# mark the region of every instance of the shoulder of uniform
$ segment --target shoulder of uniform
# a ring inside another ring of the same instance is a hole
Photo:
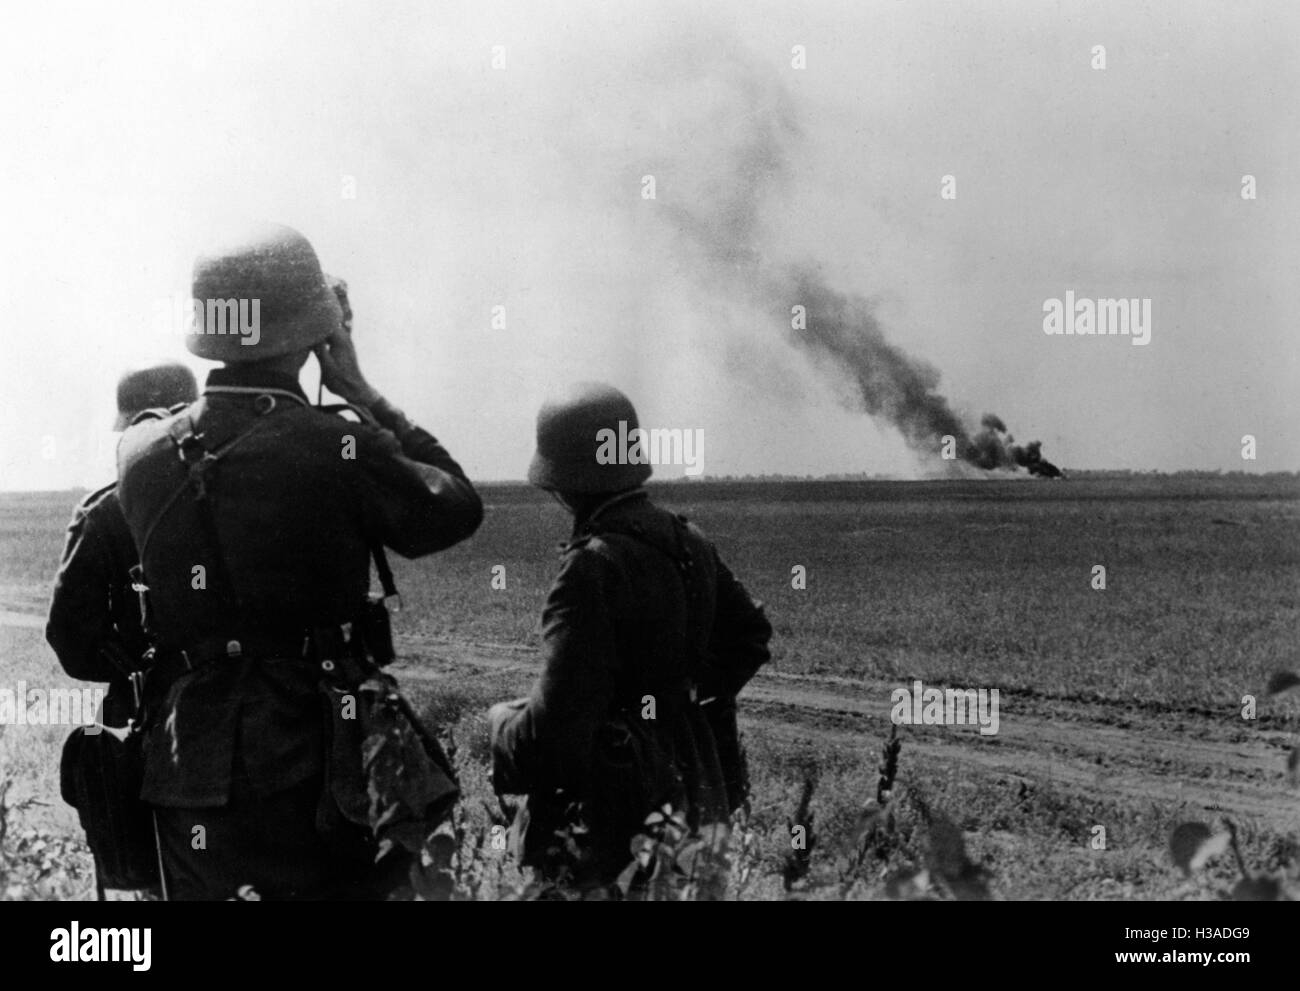
[[[617,580],[624,567],[624,552],[606,539],[604,534],[595,533],[580,536],[562,545],[559,582],[578,586],[585,585],[589,587],[605,586]]]
[[[600,535],[593,532],[585,532],[559,545],[559,550],[562,557],[567,557],[581,552],[589,547]]]
[[[363,407],[348,403],[339,403],[313,406],[308,404],[305,408],[317,413],[323,414],[346,423],[365,423],[378,425],[372,413]]]
[[[696,524],[683,519],[684,530],[693,537],[706,543],[711,543],[710,539],[702,528]]]
[[[128,426],[132,426],[149,421],[166,419],[184,410],[190,404],[184,403],[179,403],[169,407],[152,407],[141,411],[132,418]]]
[[[146,457],[160,445],[165,442],[168,424],[178,412],[183,411],[184,406],[175,413],[165,408],[160,407],[146,410],[136,416],[120,437],[117,447],[118,476],[120,481],[127,467],[132,466],[140,459]]]
[[[113,481],[87,494],[79,503],[78,510],[85,512],[89,512],[108,497],[116,493],[117,482]]]
[[[67,529],[73,533],[83,533],[96,528],[93,521],[103,519],[106,513],[116,507],[117,482],[115,481],[93,491],[84,496],[75,508]]]
[[[343,404],[333,406],[294,406],[288,410],[291,420],[290,429],[307,431],[320,437],[338,438],[349,436],[370,440],[382,437],[383,429],[362,410]]]
[[[181,403],[171,407],[155,407],[144,410],[136,414],[132,419],[119,440],[119,449],[130,446],[144,436],[153,436],[164,428],[164,424],[174,420],[188,409],[190,404]]]
[[[597,548],[609,546],[611,537],[635,538],[644,536],[645,530],[644,524],[636,520],[620,520],[614,523],[602,520],[584,525],[584,529],[562,546],[564,551],[577,551],[589,548]]]
[[[622,553],[611,538],[624,537],[631,540],[627,535],[614,532],[595,531],[583,533],[561,545],[561,559],[564,567],[588,567],[601,568],[603,564],[617,563]]]
[[[108,499],[115,495],[118,482],[114,481],[95,490],[83,497],[74,510],[70,526],[77,527],[84,523],[85,519]]]

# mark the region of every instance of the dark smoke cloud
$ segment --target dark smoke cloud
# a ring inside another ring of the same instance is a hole
[[[940,374],[932,365],[911,356],[887,339],[868,299],[832,290],[807,270],[792,274],[790,294],[786,298],[806,307],[807,328],[790,332],[794,342],[818,359],[849,375],[856,388],[856,400],[864,412],[895,425],[911,448],[932,457],[942,455],[945,444],[952,443],[957,459],[985,470],[1027,470],[1032,474],[1055,478],[1061,471],[1042,458],[1040,441],[1017,446],[1000,417],[990,413],[982,418],[980,431],[971,434],[939,389]]]
[[[966,432],[958,416],[950,409],[947,400],[937,390],[941,374],[933,367],[910,356],[888,340],[868,300],[833,291],[807,270],[794,273],[787,299],[806,308],[807,328],[791,330],[790,338],[824,364],[849,373],[854,383],[861,409],[873,417],[883,417],[897,428],[911,447],[918,449],[929,447],[937,454],[939,439],[948,434],[958,438],[959,449]]]
[[[1059,477],[1062,473],[1055,465],[1041,457],[1041,442],[1036,440],[1023,445],[1015,444],[1003,421],[994,414],[986,414],[981,421],[982,429],[968,440],[971,446],[964,459],[984,470],[1024,468],[1031,474],[1047,477]]]
[[[942,458],[946,437],[952,438],[958,460],[988,471],[1025,469],[1032,474],[1056,477],[1060,470],[1042,458],[1040,441],[1017,445],[998,416],[986,415],[979,430],[972,433],[939,390],[940,372],[888,339],[869,299],[829,287],[813,266],[780,266],[769,261],[763,238],[762,208],[789,179],[785,148],[801,134],[787,91],[769,73],[735,50],[721,83],[731,86],[731,99],[712,120],[697,122],[701,133],[721,135],[722,147],[712,147],[707,162],[712,179],[685,195],[661,202],[659,208],[703,258],[697,275],[713,292],[722,288],[789,327],[792,305],[806,307],[806,328],[788,330],[791,341],[818,364],[848,378],[853,386],[853,406],[896,427],[911,448],[930,458]]]

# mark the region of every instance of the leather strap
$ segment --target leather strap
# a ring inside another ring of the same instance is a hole
[[[682,581],[688,606],[694,619],[700,604],[699,576],[686,539],[686,523],[677,515],[672,516],[674,540],[671,544],[651,533],[637,521],[622,521],[606,522],[593,515],[584,528],[585,533],[594,536],[617,534],[632,538],[668,557],[673,563]],[[696,680],[702,661],[698,644],[688,635],[687,649],[689,653],[690,671],[685,680],[686,693],[692,704],[699,700]],[[688,632],[693,632],[694,623],[690,625]]]
[[[194,420],[188,411],[178,414],[168,428],[168,432],[176,448],[178,456],[187,469],[187,483],[192,491],[202,527],[218,573],[220,595],[223,599],[223,610],[243,614],[243,602],[226,561],[208,493],[209,475],[215,465],[240,443],[266,422],[266,416],[275,406],[273,398],[268,407],[261,408],[259,417],[248,427],[220,445],[210,448],[203,443],[204,434],[196,432]]]
[[[209,637],[182,650],[188,666],[193,667],[215,661],[234,660],[241,657],[301,659],[306,657],[310,646],[310,636],[304,631],[293,633],[258,633],[238,634],[227,637]]]

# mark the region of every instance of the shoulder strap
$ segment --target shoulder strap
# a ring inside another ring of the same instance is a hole
[[[315,408],[321,412],[341,416],[347,413],[355,415],[360,422],[377,427],[381,426],[371,412],[367,408],[347,403],[317,405]]]
[[[265,417],[260,417],[249,427],[217,448],[210,450],[202,445],[203,434],[195,432],[193,420],[189,412],[182,412],[176,415],[176,421],[168,427],[168,433],[176,448],[179,459],[187,468],[186,478],[171,494],[145,530],[139,549],[141,559],[157,526],[187,489],[196,488],[202,497],[206,495],[206,478],[204,474],[238,444],[254,432],[264,421]]]
[[[606,534],[617,534],[629,537],[653,548],[671,559],[685,584],[689,600],[693,603],[697,602],[699,590],[694,556],[687,542],[685,518],[673,513],[673,537],[669,539],[660,534],[651,532],[636,521],[617,521],[609,523],[599,519],[588,527],[589,536],[600,536]]]
[[[395,585],[394,578],[382,543],[376,541],[371,543],[370,548],[371,555],[375,565],[385,599],[397,597],[400,605],[401,599],[400,594]]]
[[[150,541],[157,527],[187,490],[193,492],[202,524],[216,563],[221,594],[230,596],[237,606],[239,596],[226,566],[207,494],[208,472],[237,445],[257,430],[267,420],[264,413],[248,427],[217,447],[210,449],[203,444],[204,435],[196,430],[192,416],[186,408],[174,413],[167,430],[179,459],[186,469],[186,477],[172,492],[146,528],[138,549],[140,562],[132,568],[133,586],[142,599],[142,616],[147,633],[149,629],[145,599],[148,588],[143,569],[143,561]]]
[[[218,530],[208,494],[209,475],[214,466],[240,440],[249,435],[262,422],[261,417],[230,441],[218,448],[210,449],[203,444],[203,434],[197,432],[191,414],[185,412],[177,415],[169,426],[168,431],[179,459],[187,467],[186,485],[192,492],[206,540],[218,573],[218,584],[223,610],[235,609],[242,615],[242,600],[224,556]]]
[[[606,534],[619,534],[637,540],[667,556],[673,563],[683,583],[690,619],[688,630],[693,629],[699,621],[699,613],[704,596],[693,554],[687,540],[686,519],[678,514],[672,514],[672,539],[650,531],[636,520],[607,523],[598,519],[588,526],[587,536],[600,536]],[[701,647],[693,636],[687,635],[687,645],[693,677],[697,677],[705,662]]]

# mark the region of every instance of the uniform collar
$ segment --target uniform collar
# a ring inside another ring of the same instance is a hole
[[[309,403],[296,377],[287,373],[246,366],[229,365],[210,371],[205,384],[205,394],[212,393],[274,392],[286,393],[305,405]]]
[[[596,506],[581,520],[575,519],[574,534],[576,536],[593,525],[599,517],[619,507],[649,498],[645,489],[641,487],[618,493]]]

